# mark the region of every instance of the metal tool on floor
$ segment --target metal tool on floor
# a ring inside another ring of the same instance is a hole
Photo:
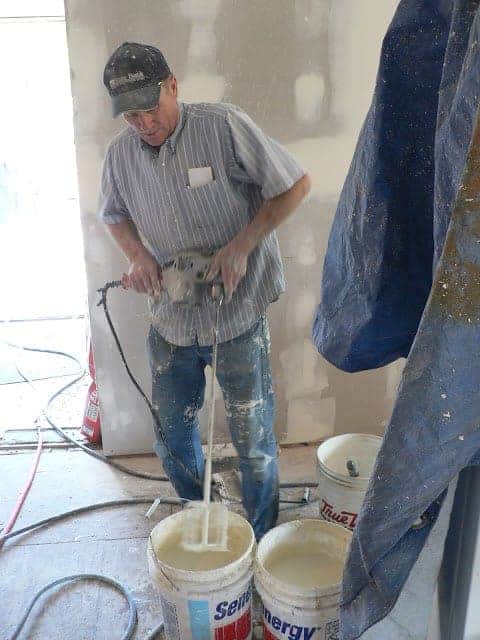
[[[216,299],[216,315],[213,333],[212,362],[212,379],[210,405],[210,410],[208,426],[207,449],[205,467],[203,491],[203,502],[191,502],[186,508],[190,510],[189,519],[189,527],[184,529],[182,537],[182,545],[186,548],[200,552],[208,550],[226,550],[228,541],[228,509],[223,502],[211,503],[212,454],[213,448],[213,435],[215,416],[215,400],[216,378],[218,347],[218,330],[221,306],[223,301],[223,294]]]

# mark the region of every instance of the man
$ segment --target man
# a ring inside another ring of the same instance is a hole
[[[222,277],[226,299],[220,310],[217,377],[223,393],[232,440],[238,452],[242,475],[243,503],[258,540],[275,523],[278,513],[277,445],[273,431],[274,399],[269,358],[269,334],[265,315],[268,305],[277,299],[284,289],[282,265],[275,229],[300,203],[310,189],[308,175],[283,148],[263,133],[241,109],[229,104],[179,104],[177,83],[161,51],[152,46],[126,42],[113,53],[104,70],[104,83],[111,97],[114,117],[121,113],[129,126],[109,144],[102,177],[100,216],[130,263],[122,284],[142,293],[157,294],[162,287],[162,267],[179,253],[194,250],[205,253],[215,251],[208,278]],[[162,299],[147,344],[152,375],[152,399],[159,418],[155,448],[178,494],[190,500],[202,499],[201,481],[204,465],[197,416],[203,403],[205,383],[204,369],[212,357],[212,336],[216,310],[215,302],[206,298],[199,307],[174,304]]]

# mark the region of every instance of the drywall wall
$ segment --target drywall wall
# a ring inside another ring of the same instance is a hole
[[[119,278],[126,264],[96,219],[97,193],[102,160],[109,139],[123,124],[120,119],[113,122],[101,80],[103,66],[111,51],[125,40],[153,43],[162,49],[179,81],[182,100],[225,100],[242,106],[266,131],[287,146],[307,168],[314,182],[310,198],[279,231],[288,282],[288,291],[270,310],[274,372],[278,399],[277,431],[283,442],[315,440],[346,431],[381,433],[390,412],[401,364],[366,374],[346,375],[332,368],[316,353],[310,342],[312,316],[319,297],[321,270],[328,233],[336,203],[372,93],[381,41],[398,0],[265,0],[261,3],[250,0],[106,0],[96,3],[66,0],[67,29],[71,62],[77,156],[93,338],[102,411],[102,423],[105,450],[113,454],[151,450],[152,432],[148,413],[128,381],[101,311],[97,307],[97,288],[106,281]],[[146,388],[150,387],[144,345],[147,322],[145,302],[138,294],[115,291],[111,295],[111,311],[133,371]],[[223,414],[218,412],[218,441],[228,439]]]

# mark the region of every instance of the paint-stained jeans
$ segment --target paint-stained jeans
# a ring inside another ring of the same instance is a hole
[[[231,437],[239,456],[243,494],[243,504],[258,539],[276,523],[279,499],[277,445],[273,431],[274,413],[274,395],[269,357],[269,336],[267,320],[263,316],[255,325],[239,337],[218,345],[217,378],[222,390]],[[147,347],[152,374],[152,398],[169,451],[165,448],[158,433],[158,426],[154,425],[157,440],[155,448],[173,485],[180,496],[192,500],[202,499],[202,490],[172,457],[170,451],[201,481],[205,469],[198,423],[198,412],[204,402],[205,380],[205,367],[211,364],[212,348],[195,345],[184,347],[167,343],[152,325],[147,342]]]

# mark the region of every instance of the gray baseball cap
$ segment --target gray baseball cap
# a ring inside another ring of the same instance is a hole
[[[155,108],[159,99],[162,81],[171,75],[170,69],[161,51],[153,46],[131,42],[125,42],[114,51],[107,63],[104,70],[103,81],[111,98],[113,117],[127,111],[147,110]]]

